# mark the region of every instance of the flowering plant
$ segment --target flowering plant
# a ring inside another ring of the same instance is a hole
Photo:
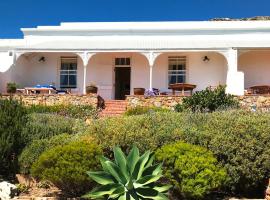
[[[146,98],[152,97],[156,96],[156,93],[151,89],[149,89],[145,91],[144,96]]]

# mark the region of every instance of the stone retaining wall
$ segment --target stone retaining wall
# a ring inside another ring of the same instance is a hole
[[[266,112],[270,112],[270,95],[265,95],[261,96],[255,95],[245,95],[247,96],[242,96],[238,97],[240,104],[241,107],[247,110],[254,110],[254,109],[259,111]]]
[[[98,102],[98,96],[94,94],[89,95],[85,95],[59,94],[50,94],[52,95],[47,94],[43,94],[25,95],[18,95],[16,94],[12,96],[12,97],[17,100],[21,101],[26,105],[55,105],[59,104],[70,105],[92,105],[97,108]],[[2,95],[1,97],[7,99],[11,97],[8,95]]]
[[[149,107],[153,106],[157,107],[168,108],[170,109],[174,107],[176,104],[181,103],[184,96],[173,96],[161,95],[153,97],[146,98],[142,95],[130,95],[126,97],[126,98],[128,102],[128,108],[137,107],[135,106]]]
[[[137,106],[144,106],[142,107],[149,106],[153,106],[166,108],[171,109],[178,103],[181,103],[184,97],[185,96],[158,96],[147,98],[146,98],[142,95],[143,96],[135,95],[128,95],[127,98],[128,104],[128,108],[136,107]],[[249,95],[245,96],[241,96],[237,97],[240,103],[241,108],[248,110],[256,110],[266,112],[270,112],[270,95],[259,96],[257,95]]]

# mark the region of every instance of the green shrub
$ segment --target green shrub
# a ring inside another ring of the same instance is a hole
[[[33,165],[31,169],[31,174],[36,177],[42,180],[47,180],[51,182],[59,188],[66,194],[72,196],[72,197],[84,194],[90,188],[94,186],[89,178],[86,173],[87,170],[96,170],[100,168],[98,159],[102,152],[100,147],[94,142],[79,141],[77,142],[73,142],[67,145],[61,146],[56,147],[44,152],[39,158]]]
[[[122,149],[127,150],[131,148],[133,144],[135,145],[143,152],[149,149],[154,150],[169,142],[176,140],[178,137],[174,132],[175,129],[181,125],[175,117],[175,115],[171,115],[169,111],[164,113],[154,113],[150,115],[126,116],[114,118],[101,119],[96,121],[89,126],[85,134],[90,135],[98,139],[99,143],[103,146],[103,149],[107,149],[107,153],[112,151],[115,146],[120,146]]]
[[[212,191],[218,189],[226,179],[226,172],[223,168],[219,166],[217,159],[213,155],[213,153],[209,151],[205,148],[181,142],[176,142],[176,143],[163,146],[163,147],[156,152],[157,159],[161,162],[163,161],[164,171],[165,169],[165,175],[173,184],[180,193],[183,196],[188,199],[199,199],[203,198]]]
[[[64,133],[71,134],[76,133],[74,129],[74,127],[77,121],[74,119],[56,115],[52,114],[33,113],[29,115],[29,119],[25,126],[23,130],[23,135],[24,139],[27,144],[34,140],[47,138]]]
[[[161,164],[153,164],[154,158],[154,154],[149,151],[145,152],[142,156],[139,155],[139,151],[137,147],[133,147],[127,157],[118,146],[114,150],[114,155],[115,163],[104,157],[101,158],[100,161],[104,171],[93,172],[91,171],[87,172],[90,177],[102,186],[96,188],[89,193],[83,196],[86,198],[97,199],[135,199],[139,200],[146,199],[152,200],[160,199],[167,200],[166,192],[169,190],[170,186],[158,184],[157,181],[162,177],[162,173]]]
[[[0,176],[6,176],[11,175],[16,172],[17,160],[17,156],[23,147],[22,133],[21,133],[24,126],[27,121],[27,115],[25,108],[19,102],[11,100],[4,100],[0,99]]]
[[[44,105],[33,105],[28,108],[28,110],[31,114],[32,112],[37,113],[51,113],[67,117],[75,118],[80,119],[84,119],[84,120],[88,118],[97,118],[98,114],[98,112],[96,108],[95,108],[91,105],[69,105],[59,104],[57,105],[46,106]]]
[[[170,110],[165,108],[157,107],[150,107],[136,106],[138,107],[130,108],[128,109],[125,114],[127,116],[140,115],[145,114],[149,114],[157,112],[170,112]]]
[[[115,146],[119,146],[123,149],[129,150],[133,144],[137,145],[139,149],[143,152],[148,149],[155,150],[165,144],[171,143],[180,139],[193,144],[205,147],[212,151],[222,165],[227,171],[229,178],[225,188],[227,192],[256,197],[260,197],[265,188],[266,181],[270,176],[270,137],[270,113],[254,113],[238,110],[227,111],[208,113],[176,113],[172,112],[164,113],[154,113],[150,115],[144,115],[104,119],[100,119],[90,125],[85,134],[96,137],[108,155]]]
[[[209,115],[199,114],[190,116],[186,123],[190,127],[181,133],[181,138],[188,142],[195,144],[204,146],[211,150],[217,157],[220,162],[226,169],[230,178],[227,187],[228,191],[234,192],[238,194],[246,195],[250,197],[261,197],[265,188],[265,185],[270,175],[270,148],[268,148],[270,145],[270,113],[255,113],[240,111],[232,111],[230,112],[223,112],[213,113]]]
[[[180,105],[176,105],[175,108],[176,111],[181,112],[186,109],[190,110],[194,112],[198,111],[203,112],[212,112],[216,110],[219,110],[231,108],[237,108],[238,106],[238,102],[234,97],[233,95],[228,94],[227,95],[225,90],[226,88],[227,87],[219,85],[216,89],[212,90],[211,88],[207,88],[204,90],[195,92],[191,97],[187,97],[183,99],[182,106]]]
[[[17,88],[17,84],[13,82],[9,82],[9,84],[8,82],[6,87],[7,93],[13,94],[16,93]]]
[[[39,157],[42,153],[48,150],[57,146],[62,145],[62,146],[67,144],[74,140],[75,140],[76,137],[66,134],[60,134],[62,135],[57,135],[50,138],[40,139],[32,141],[29,145],[24,148],[19,158],[20,172],[24,174],[26,174],[30,173],[30,170],[32,165]]]

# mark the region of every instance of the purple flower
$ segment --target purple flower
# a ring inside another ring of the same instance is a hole
[[[144,97],[147,98],[156,96],[156,94],[153,90],[149,89],[147,90],[145,90]]]

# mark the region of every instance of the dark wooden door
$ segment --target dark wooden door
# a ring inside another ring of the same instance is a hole
[[[125,99],[125,95],[129,95],[130,93],[130,84],[131,72],[131,68],[129,67],[116,67],[115,70],[115,99],[118,100],[123,100]]]

